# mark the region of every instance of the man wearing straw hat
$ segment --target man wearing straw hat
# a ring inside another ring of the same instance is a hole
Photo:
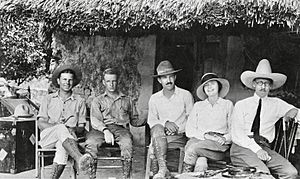
[[[238,166],[247,166],[256,167],[257,171],[266,173],[276,175],[280,178],[296,178],[297,174],[297,170],[295,168],[290,162],[270,148],[270,143],[274,140],[275,132],[275,123],[282,117],[287,118],[294,118],[299,119],[298,111],[295,107],[276,97],[268,97],[269,91],[281,87],[285,82],[287,78],[285,75],[278,73],[272,73],[270,64],[268,60],[264,59],[259,62],[256,71],[246,71],[241,74],[241,80],[244,85],[255,91],[253,96],[237,102],[232,115],[232,139],[233,143],[230,152],[232,163]]]
[[[76,127],[83,127],[86,120],[86,109],[84,99],[79,96],[72,93],[72,88],[79,83],[82,77],[81,70],[76,65],[62,65],[55,70],[52,77],[52,83],[59,89],[57,92],[47,95],[42,102],[40,108],[38,116],[38,126],[41,131],[40,136],[40,145],[44,148],[57,148],[53,162],[53,169],[51,173],[51,178],[56,179],[60,177],[67,163],[68,155],[70,155],[76,162],[79,166],[79,170],[88,171],[92,162],[92,158],[90,154],[86,154],[82,155],[79,151],[76,140],[77,138],[75,132]]]
[[[166,159],[167,149],[168,145],[179,145],[184,146],[187,140],[185,133],[185,127],[188,116],[193,106],[193,98],[190,92],[179,87],[175,86],[176,75],[181,69],[175,71],[172,65],[169,61],[161,61],[157,68],[157,74],[153,76],[157,78],[158,82],[162,85],[163,89],[160,91],[152,95],[149,101],[148,122],[151,129],[152,146],[154,150],[154,154],[158,164],[158,173],[154,175],[153,179],[164,178],[167,176],[169,172],[166,165]]]

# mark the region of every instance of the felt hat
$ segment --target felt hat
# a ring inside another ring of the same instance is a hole
[[[18,117],[22,117],[24,118],[31,117],[35,114],[31,113],[30,109],[27,105],[23,104],[20,104],[16,106],[14,112],[13,116]]]
[[[219,97],[224,97],[228,94],[230,86],[229,81],[223,78],[218,77],[217,74],[213,73],[207,73],[202,76],[199,87],[197,89],[196,93],[199,98],[199,99],[204,100],[208,97],[205,93],[204,90],[204,86],[207,82],[212,81],[217,81],[221,83],[222,87],[220,91],[219,92]]]
[[[175,70],[174,69],[171,63],[167,60],[163,61],[161,61],[157,67],[156,72],[157,70],[157,74],[155,75],[153,75],[153,77],[157,77],[171,74],[176,73],[180,71],[181,71],[181,69]]]
[[[262,59],[259,63],[256,69],[256,71],[246,71],[241,74],[240,78],[243,84],[249,88],[252,89],[254,89],[253,84],[253,80],[257,78],[271,79],[273,81],[271,90],[272,89],[276,89],[280,87],[286,82],[287,76],[283,74],[277,73],[272,73],[270,62],[266,59]]]
[[[71,64],[65,64],[63,65],[62,65],[55,69],[52,76],[52,82],[55,87],[59,87],[58,82],[57,84],[57,79],[60,75],[62,71],[66,70],[70,70],[74,72],[75,76],[74,75],[73,87],[77,85],[81,80],[82,78],[82,74],[80,69],[77,65]]]

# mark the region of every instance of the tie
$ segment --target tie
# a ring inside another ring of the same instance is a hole
[[[254,137],[258,137],[259,136],[260,120],[261,104],[261,99],[259,99],[259,105],[258,105],[256,114],[252,125],[251,132],[255,133],[254,134]]]

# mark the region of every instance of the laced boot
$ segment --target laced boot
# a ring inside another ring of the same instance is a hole
[[[186,163],[184,161],[183,166],[183,173],[192,172],[193,172],[194,168],[194,166]]]
[[[92,179],[96,179],[97,167],[97,161],[98,163],[97,159],[93,159],[93,160],[90,166],[90,170],[89,175],[90,173],[89,178]]]
[[[53,163],[53,165],[50,178],[53,179],[59,179],[65,167],[65,165],[60,165],[56,163]]]
[[[77,143],[74,139],[68,138],[62,144],[63,146],[69,154],[76,162],[79,166],[80,167],[78,167],[80,171],[85,171],[86,173],[90,167],[90,165],[93,160],[92,156],[91,155],[87,153],[83,155],[80,152]]]
[[[167,140],[165,136],[160,136],[162,137],[157,137],[153,139],[154,154],[155,154],[158,164],[159,169],[157,175],[156,173],[153,177],[153,179],[164,179],[168,177],[169,177],[169,171],[167,168],[166,162],[167,146]]]
[[[124,159],[122,160],[123,172],[123,179],[130,179],[131,175],[132,165],[132,159]]]
[[[156,158],[155,157],[154,155],[153,158],[151,160],[151,166],[150,171],[154,174],[152,176],[158,173],[159,168],[158,167],[158,162]]]

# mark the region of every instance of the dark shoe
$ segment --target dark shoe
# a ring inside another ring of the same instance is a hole
[[[56,163],[53,163],[53,165],[50,178],[53,179],[59,179],[65,167],[65,165],[60,165]]]

